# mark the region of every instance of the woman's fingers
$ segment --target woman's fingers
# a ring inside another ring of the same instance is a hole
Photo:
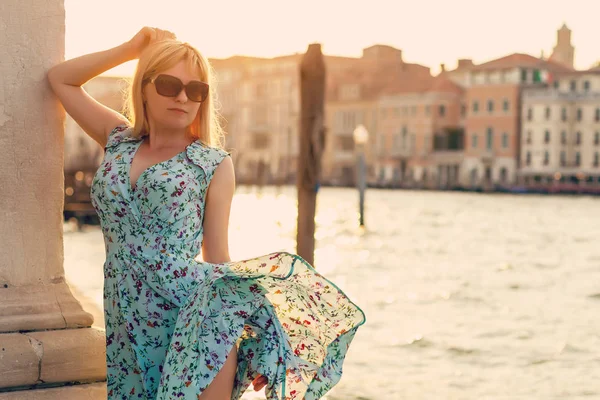
[[[258,375],[253,381],[252,383],[255,391],[259,391],[268,383],[268,379],[264,376],[262,375]]]
[[[167,30],[163,30],[158,28],[153,28],[154,32],[153,41],[167,40],[170,39],[176,39],[176,35],[173,33]]]

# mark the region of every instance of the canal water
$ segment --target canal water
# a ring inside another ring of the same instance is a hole
[[[318,197],[315,267],[349,295],[367,314],[367,323],[359,329],[348,353],[341,381],[328,395],[326,400],[467,399],[600,399],[600,198],[414,191],[368,190],[366,201],[366,230],[358,229],[358,195],[353,189],[323,188]],[[296,193],[293,187],[259,189],[239,186],[233,202],[230,227],[230,246],[232,259],[248,258],[278,250],[295,251]],[[91,226],[76,232],[69,223],[65,224],[65,271],[75,290],[100,309],[102,302],[102,269],[104,250],[100,228]],[[244,398],[259,398],[250,394]]]

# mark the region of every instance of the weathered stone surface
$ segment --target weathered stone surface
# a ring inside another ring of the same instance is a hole
[[[0,332],[8,332],[34,330],[88,327],[94,323],[92,315],[84,311],[79,303],[73,296],[65,281],[53,284],[47,285],[35,285],[20,287],[12,287],[0,289]]]
[[[64,176],[63,159],[64,111],[51,90],[46,74],[50,68],[64,60],[65,11],[64,0],[0,0],[0,147],[0,332],[15,332],[0,334],[0,390],[32,385],[60,384],[75,381],[105,381],[105,344],[103,332],[89,328],[67,329],[92,326],[93,320],[72,295],[64,278],[63,228]],[[86,385],[72,388],[33,391],[29,390],[0,393],[1,399],[106,399],[105,385]]]
[[[104,331],[85,327],[84,329],[74,329],[21,333],[0,334],[0,388],[7,388],[57,383],[104,381],[106,376],[106,352]]]
[[[64,330],[26,333],[26,335],[35,339],[42,343],[44,352],[42,357],[40,378],[43,382],[48,383],[79,381],[100,381],[106,378],[106,352],[104,332],[94,329],[70,329]]]
[[[0,334],[0,387],[13,387],[25,385],[30,385],[38,383],[40,364],[43,352],[41,344],[34,339],[18,333]]]
[[[51,284],[64,277],[63,256],[62,210],[64,201],[63,140],[64,112],[53,94],[46,78],[47,70],[64,59],[65,10],[63,0],[35,0],[24,2],[20,0],[1,0],[0,5],[0,93],[0,223],[0,288]]]
[[[107,397],[106,383],[94,383],[92,384],[88,384],[62,387],[58,388],[33,390],[14,392],[0,393],[0,400],[105,400]]]

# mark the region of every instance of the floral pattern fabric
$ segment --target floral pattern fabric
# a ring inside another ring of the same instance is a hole
[[[238,363],[232,399],[239,399],[258,373],[269,379],[265,392],[268,399],[319,399],[340,380],[345,355],[358,327],[365,322],[364,313],[333,283],[321,275],[300,256],[285,252],[276,252],[251,259],[215,264],[198,260],[203,238],[203,222],[206,193],[215,169],[229,153],[196,140],[180,153],[143,171],[135,185],[131,186],[129,172],[134,155],[143,139],[132,136],[132,127],[120,125],[110,133],[103,160],[93,179],[91,190],[92,203],[100,218],[106,253],[104,268],[104,308],[106,328],[108,399],[197,399],[219,371],[233,346],[237,346]]]

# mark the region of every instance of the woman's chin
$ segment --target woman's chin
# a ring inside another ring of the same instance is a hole
[[[182,116],[178,118],[169,118],[162,121],[161,120],[161,125],[166,129],[171,130],[184,129],[188,127],[193,121],[194,120],[188,120],[188,118],[183,116]]]

